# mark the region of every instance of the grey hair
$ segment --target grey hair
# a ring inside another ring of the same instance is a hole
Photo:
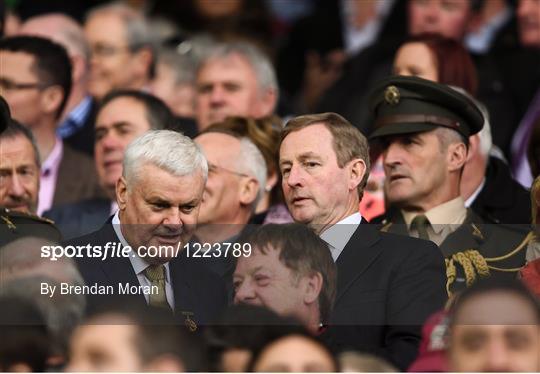
[[[146,163],[152,164],[176,176],[183,176],[190,175],[201,172],[205,181],[207,180],[208,170],[208,164],[199,146],[188,137],[174,131],[168,130],[153,130],[147,132],[129,144],[125,152],[123,163],[123,176],[130,185],[142,165]]]
[[[174,48],[162,48],[158,49],[157,56],[158,64],[164,64],[174,71],[175,85],[180,85],[184,84],[193,85],[195,81],[195,76],[197,67],[197,63],[193,57],[187,54],[181,54]]]
[[[267,90],[275,91],[277,97],[279,93],[279,88],[274,68],[269,58],[255,46],[249,43],[237,41],[238,42],[231,42],[217,43],[210,48],[207,48],[207,53],[202,59],[197,70],[199,70],[210,60],[227,58],[233,55],[239,55],[245,58],[255,73],[261,93]]]
[[[86,300],[84,295],[70,292],[65,294],[60,292],[61,283],[50,277],[39,274],[27,277],[15,278],[10,281],[3,284],[0,293],[3,296],[15,296],[27,300],[38,308],[45,320],[46,325],[52,336],[52,352],[55,354],[66,355],[68,350],[69,340],[74,329],[81,324],[84,318],[86,305]],[[41,293],[41,286],[43,283],[56,288],[57,291],[52,298]],[[69,282],[69,286],[84,286],[83,281]]]
[[[240,151],[238,157],[238,164],[237,166],[239,171],[255,178],[259,185],[257,196],[252,206],[254,210],[258,203],[262,198],[265,192],[267,173],[267,165],[261,152],[253,142],[248,137],[242,137],[240,140]]]
[[[48,328],[53,336],[53,349],[54,353],[66,354],[69,340],[72,330],[82,322],[86,306],[86,301],[84,295],[79,295],[74,293],[62,294],[58,291],[52,298],[41,294],[41,283],[58,286],[57,291],[61,283],[67,283],[73,286],[84,286],[84,281],[73,259],[63,256],[54,261],[42,256],[41,247],[46,246],[54,246],[58,244],[45,239],[34,237],[25,237],[16,240],[2,247],[0,253],[0,294],[5,295],[10,295],[22,297],[37,305],[44,317]]]
[[[482,130],[477,134],[480,140],[480,145],[479,150],[481,155],[485,157],[489,154],[493,146],[490,121],[490,117],[489,112],[486,106],[470,94],[467,91],[460,87],[450,85],[451,88],[465,96],[474,103],[477,108],[481,113],[484,119]]]
[[[132,51],[135,51],[143,47],[152,47],[154,39],[150,29],[149,23],[142,13],[122,2],[117,1],[107,4],[98,6],[91,9],[86,16],[86,20],[87,20],[99,14],[114,14],[119,16],[124,22],[126,29],[126,34],[129,46]]]

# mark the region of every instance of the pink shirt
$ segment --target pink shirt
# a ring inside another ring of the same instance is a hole
[[[40,177],[40,186],[37,213],[38,215],[42,215],[45,211],[49,210],[52,206],[57,180],[59,167],[62,159],[63,151],[63,143],[61,139],[57,137],[53,149],[46,160],[42,163]]]

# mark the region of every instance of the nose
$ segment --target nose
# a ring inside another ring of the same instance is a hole
[[[111,132],[113,131],[110,131],[100,139],[96,145],[101,146],[105,151],[109,151],[115,149],[119,147],[119,144],[118,137]]]
[[[288,174],[284,179],[286,182],[288,186],[293,187],[300,186],[302,185],[304,180],[302,171],[300,169],[297,165],[292,165],[290,170]]]
[[[235,291],[234,302],[235,304],[244,303],[248,303],[255,298],[255,293],[254,289],[249,281],[245,280],[239,285]]]
[[[503,340],[504,339],[495,339],[491,341],[488,347],[485,359],[486,359],[484,371],[493,372],[505,372],[509,371],[510,360],[510,356]]]
[[[165,226],[172,230],[177,230],[183,226],[183,223],[182,214],[179,209],[173,208],[171,208],[167,213],[163,221],[164,226]]]
[[[517,12],[518,17],[521,18],[527,17],[528,13],[529,14],[532,1],[530,0],[521,0],[518,7]]]
[[[390,142],[383,152],[383,165],[385,168],[394,166],[401,163],[401,150],[399,146],[394,142]]]
[[[438,8],[439,6],[436,1],[431,0],[426,4],[425,13],[425,18],[430,21],[433,22],[437,21],[439,14],[439,10]]]
[[[17,197],[21,197],[25,194],[25,189],[23,184],[20,178],[17,174],[18,173],[14,173],[11,179],[11,182],[8,187],[8,193],[10,196]]]
[[[210,100],[211,104],[216,105],[221,104],[224,100],[225,94],[223,88],[220,88],[222,87],[215,85],[212,89],[211,93],[210,94]]]

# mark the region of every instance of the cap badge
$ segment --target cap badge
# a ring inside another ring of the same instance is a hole
[[[401,98],[400,92],[397,87],[392,85],[393,86],[388,86],[385,90],[384,95],[385,101],[390,105],[397,105],[400,101],[400,96]]]

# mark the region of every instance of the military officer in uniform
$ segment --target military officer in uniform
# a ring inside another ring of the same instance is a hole
[[[16,211],[0,206],[0,248],[14,240],[26,236],[31,236],[44,238],[56,242],[61,242],[61,234],[52,221],[28,213]],[[4,99],[0,95],[0,134],[4,131],[12,120],[10,114],[9,108]]]
[[[486,224],[466,206],[460,195],[460,181],[468,150],[468,138],[481,130],[484,120],[482,114],[471,100],[447,86],[415,77],[396,76],[385,79],[374,91],[371,98],[371,108],[375,118],[374,129],[370,137],[382,151],[384,168],[386,176],[385,193],[389,208],[384,217],[379,217],[373,221],[382,223],[381,230],[417,237],[435,242],[441,249],[446,259],[448,284],[447,289],[449,294],[470,285],[481,276],[514,277],[525,262],[525,252],[530,236],[523,227]]]

